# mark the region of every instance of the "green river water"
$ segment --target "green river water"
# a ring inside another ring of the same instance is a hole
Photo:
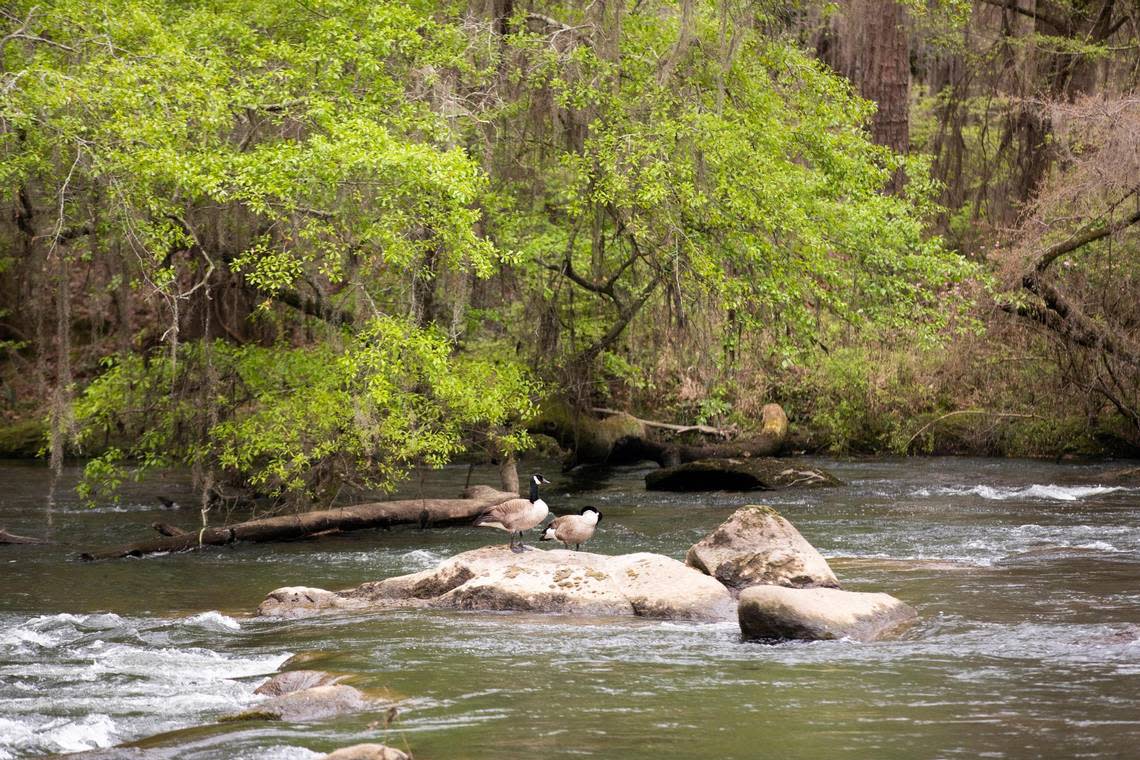
[[[82,563],[71,558],[76,551],[145,537],[155,519],[193,528],[196,512],[158,510],[156,493],[191,501],[186,476],[176,473],[129,488],[122,504],[83,509],[69,490],[78,472],[67,470],[52,496],[49,472],[39,465],[0,462],[0,527],[57,541],[50,547],[0,546],[0,760],[137,744],[97,756],[173,758],[310,758],[347,744],[378,740],[413,751],[418,760],[592,757],[619,758],[1140,758],[1140,490],[1109,483],[1111,464],[1091,465],[936,458],[856,461],[815,460],[848,483],[837,489],[750,495],[646,493],[638,467],[570,477],[548,462],[540,470],[554,482],[543,495],[557,514],[598,504],[605,516],[591,550],[606,553],[653,551],[677,557],[743,503],[771,503],[826,555],[846,589],[886,591],[917,607],[922,621],[895,642],[741,643],[736,625],[416,610],[283,621],[256,619],[252,612],[268,590],[292,584],[342,589],[368,580],[424,569],[459,551],[505,540],[505,534],[476,529],[366,531],[286,544],[249,545],[137,560]],[[400,717],[387,729],[374,713],[306,725],[275,722],[217,723],[218,718],[257,703],[252,689],[283,665],[347,673],[358,688],[402,696]],[[425,473],[404,495],[455,495],[468,475],[466,466]],[[472,482],[496,483],[490,468],[477,469]]]

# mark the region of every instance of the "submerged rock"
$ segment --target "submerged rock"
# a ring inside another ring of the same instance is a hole
[[[792,524],[769,506],[749,505],[739,509],[706,537],[692,546],[686,555],[686,564],[712,576],[735,591],[759,584],[769,584],[799,588],[820,586],[838,588],[840,584],[825,559],[799,532]]]
[[[368,743],[355,745],[339,749],[325,756],[325,760],[410,760],[409,755],[397,749],[381,744]]]
[[[792,465],[788,461],[768,458],[725,458],[720,459],[703,459],[650,472],[645,478],[647,490],[681,491],[737,491],[778,490],[796,487],[842,486],[841,480],[819,468]]]
[[[341,677],[323,671],[309,670],[296,670],[279,673],[260,685],[254,690],[255,694],[277,696],[314,687],[335,684]]]
[[[222,719],[228,721],[255,720],[280,720],[290,722],[309,722],[322,720],[344,714],[360,712],[377,707],[358,690],[348,685],[333,684],[312,687],[290,692],[274,697],[247,710]]]
[[[510,611],[589,615],[628,615],[665,619],[715,621],[732,619],[733,601],[730,592],[716,580],[669,557],[649,553],[609,556],[583,552],[533,550],[515,555],[502,544],[461,553],[426,571],[363,584],[358,588],[340,592],[295,593],[296,588],[273,591],[259,609],[259,614],[289,618],[322,610],[352,608],[389,608],[415,606],[469,610]],[[337,597],[340,601],[332,601],[326,595]]]
[[[283,618],[296,618],[339,609],[352,609],[361,605],[334,592],[317,588],[296,586],[298,587],[284,587],[271,592],[258,608],[258,615]]]
[[[751,640],[822,640],[848,638],[864,641],[872,641],[899,631],[917,620],[917,613],[912,607],[885,593],[865,593],[826,588],[798,589],[767,585],[750,587],[741,593],[738,608],[738,617],[743,638]]]

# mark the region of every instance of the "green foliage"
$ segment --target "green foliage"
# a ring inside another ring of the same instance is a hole
[[[503,454],[529,446],[523,428],[539,385],[581,400],[664,394],[662,347],[717,348],[717,372],[700,378],[709,395],[678,402],[704,422],[740,414],[732,372],[741,355],[766,366],[806,367],[820,345],[852,339],[925,346],[938,340],[970,304],[955,286],[978,272],[926,231],[938,191],[924,158],[898,156],[870,142],[865,125],[874,107],[799,47],[761,32],[779,6],[710,2],[645,2],[626,7],[619,29],[606,29],[593,5],[555,2],[516,7],[510,19],[487,19],[464,3],[237,0],[62,0],[47,5],[17,0],[5,18],[23,29],[0,49],[6,95],[0,106],[0,195],[30,205],[49,256],[65,248],[77,268],[113,273],[104,294],[126,281],[150,311],[136,352],[114,357],[76,402],[84,450],[113,446],[89,468],[89,483],[101,493],[117,484],[126,466],[188,465],[299,502],[350,487],[391,487],[416,464],[439,465],[471,445]],[[857,372],[826,366],[818,388],[850,396],[861,387]],[[857,425],[840,401],[819,413],[837,430]],[[900,169],[910,180],[903,195],[883,192]]]
[[[429,10],[417,5],[327,2],[295,7],[273,2],[156,3],[122,0],[97,5],[76,0],[49,4],[17,3],[10,13],[34,21],[37,34],[58,44],[6,45],[4,69],[15,73],[0,113],[8,128],[0,132],[0,193],[35,180],[64,187],[87,181],[105,193],[107,223],[124,231],[151,287],[176,296],[180,277],[224,262],[267,293],[293,286],[304,274],[341,282],[349,265],[401,269],[416,265],[425,253],[441,254],[444,262],[488,274],[497,258],[492,246],[473,232],[478,213],[472,206],[486,183],[477,165],[461,149],[445,146],[447,128],[441,116],[404,95],[408,80],[427,68],[457,63],[455,28],[435,22]],[[200,215],[211,208],[225,211],[228,242],[213,252]],[[63,194],[62,226],[84,222],[83,195]],[[187,261],[173,260],[170,253],[197,247],[202,255]]]
[[[545,32],[518,31],[510,40],[516,54],[506,60],[532,99],[550,96],[554,112],[520,120],[512,110],[503,117],[503,130],[551,131],[538,150],[519,152],[516,141],[503,142],[510,152],[495,161],[521,163],[536,181],[503,181],[500,192],[511,198],[493,218],[501,243],[551,267],[579,273],[577,299],[555,286],[543,297],[574,329],[565,349],[590,356],[614,342],[608,329],[646,294],[650,305],[672,297],[682,307],[734,314],[743,329],[763,335],[769,349],[793,356],[836,330],[875,327],[929,341],[969,304],[964,300],[939,302],[939,293],[978,271],[924,232],[938,190],[922,157],[901,158],[870,142],[864,128],[872,106],[852,94],[849,85],[795,47],[750,32],[743,17],[730,47],[723,34],[726,9],[715,3],[696,3],[691,44],[679,50],[678,20],[663,3],[641,6],[624,20],[618,64],[587,44],[550,45]],[[910,181],[902,197],[881,192],[894,171],[904,165]],[[565,122],[580,123],[581,140],[568,140],[557,134]],[[579,20],[564,7],[569,24]]]
[[[183,345],[177,366],[166,358],[146,362],[134,356],[122,357],[89,386],[77,405],[77,419],[89,443],[110,434],[129,442],[124,451],[112,449],[87,466],[87,494],[116,484],[121,475],[117,466],[125,456],[147,468],[175,464],[213,468],[270,496],[300,501],[332,495],[344,486],[390,489],[415,465],[440,466],[481,435],[491,434],[499,451],[524,449],[529,442],[519,423],[531,416],[538,385],[520,365],[452,356],[447,341],[435,331],[416,328],[397,318],[376,318],[338,350],[326,344],[296,348],[193,343]],[[213,403],[218,420],[199,433],[203,403]]]

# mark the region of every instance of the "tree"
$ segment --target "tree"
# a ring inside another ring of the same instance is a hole
[[[924,231],[934,190],[923,164],[868,139],[872,105],[796,45],[765,32],[773,17],[768,4],[744,2],[497,2],[488,4],[315,0],[298,7],[267,1],[201,0],[192,3],[64,0],[45,6],[21,1],[5,10],[0,182],[14,222],[3,228],[35,276],[13,286],[38,308],[25,322],[55,393],[56,444],[68,438],[74,410],[84,452],[108,451],[91,465],[92,484],[120,479],[117,458],[192,465],[205,494],[215,479],[233,480],[302,504],[346,485],[390,486],[416,463],[439,464],[466,445],[505,459],[527,444],[523,429],[540,381],[583,406],[617,386],[633,387],[670,352],[732,367],[744,354],[791,364],[822,345],[870,334],[881,340],[931,340],[949,317],[938,296],[974,270]],[[901,193],[881,192],[903,166],[910,181]]]
[[[871,121],[870,130],[873,141],[899,154],[906,154],[909,150],[910,65],[909,22],[906,6],[901,2],[872,2],[868,0],[849,0],[841,4],[839,12],[832,16],[830,26],[820,38],[818,56],[851,81],[860,95],[876,104],[876,109]],[[904,178],[897,173],[892,179],[890,188],[893,193],[898,191]]]
[[[549,4],[539,13],[520,11],[496,67],[513,89],[499,92],[502,109],[480,130],[496,200],[488,228],[502,248],[517,249],[551,273],[541,303],[535,306],[542,354],[561,352],[571,373],[563,382],[577,398],[592,393],[591,371],[599,364],[620,369],[633,354],[621,341],[649,309],[649,325],[671,324],[686,332],[694,312],[726,343],[738,345],[745,334],[756,349],[787,354],[830,338],[837,331],[877,326],[895,330],[937,322],[936,293],[971,270],[922,231],[932,190],[920,161],[909,164],[912,187],[892,197],[881,192],[906,159],[868,139],[865,126],[873,110],[840,79],[792,45],[766,37],[763,5],[695,2],[643,3],[620,12],[621,26],[600,31],[596,20],[567,5]]]

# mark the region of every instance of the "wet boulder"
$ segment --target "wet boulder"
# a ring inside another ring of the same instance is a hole
[[[410,760],[409,755],[397,749],[381,744],[367,743],[341,748],[325,756],[325,760]]]
[[[641,616],[663,619],[717,621],[732,619],[734,603],[728,590],[716,580],[669,557],[648,553],[612,556],[562,550],[533,550],[515,554],[500,544],[462,553],[422,572],[368,583],[347,591],[323,593],[336,595],[344,602],[324,604],[323,609],[379,609],[410,606],[468,610],[509,611],[583,615]],[[296,616],[276,602],[258,608],[262,615]]]
[[[713,577],[735,592],[760,583],[799,588],[820,586],[838,588],[839,582],[824,558],[799,532],[791,523],[769,506],[749,505],[739,509],[711,533],[689,549],[684,563]]]
[[[298,618],[340,609],[351,609],[354,605],[353,601],[331,591],[317,588],[297,586],[298,587],[285,587],[272,591],[258,608],[258,615],[282,618]]]
[[[279,720],[289,722],[310,722],[323,720],[344,714],[358,713],[376,707],[360,691],[350,686],[339,684],[331,684],[312,687],[285,693],[267,700],[250,709],[223,719],[229,721],[254,720]]]
[[[917,620],[917,613],[912,607],[885,593],[851,592],[828,588],[799,589],[765,585],[751,587],[741,592],[738,608],[738,617],[743,639],[749,640],[774,641],[793,639],[804,640],[828,640],[846,638],[867,642],[889,636],[902,630]]]
[[[254,690],[255,694],[270,696],[277,696],[318,686],[328,685],[336,683],[341,677],[323,671],[309,670],[295,670],[279,673],[260,685]]]
[[[738,491],[779,490],[795,487],[835,486],[843,484],[836,477],[819,468],[791,464],[789,461],[769,458],[720,458],[716,459],[702,459],[650,472],[645,478],[647,490],[684,492],[691,491]]]

